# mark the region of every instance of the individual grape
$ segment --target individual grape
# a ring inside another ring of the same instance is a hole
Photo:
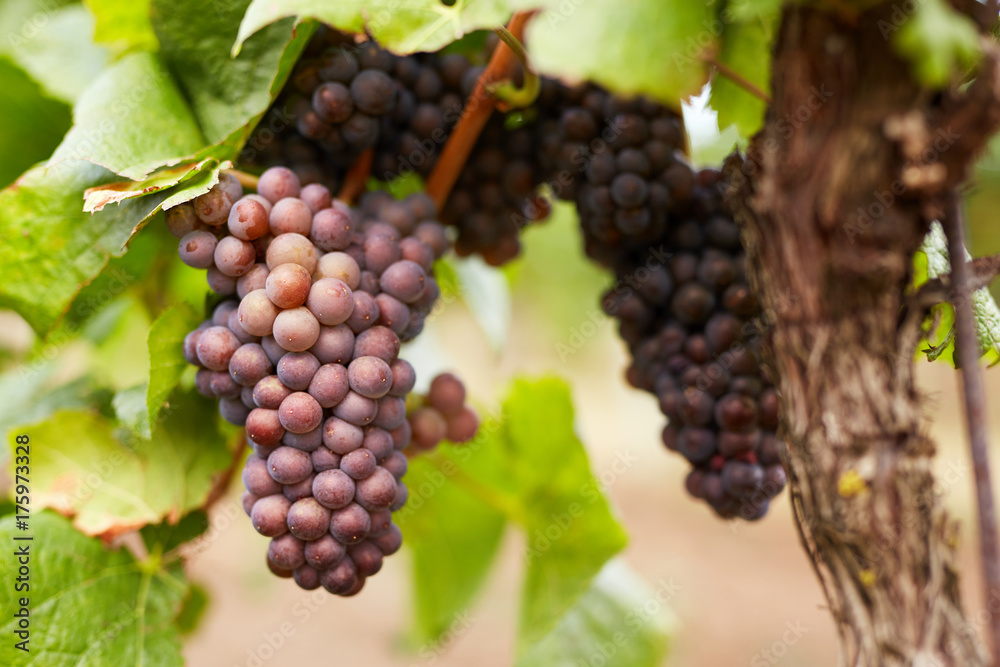
[[[299,197],[301,187],[298,177],[290,169],[283,167],[272,167],[264,172],[260,177],[257,188],[259,194],[271,202],[277,202],[287,197]]]
[[[197,339],[196,348],[196,354],[201,365],[213,371],[227,371],[232,357],[240,346],[240,342],[233,333],[223,326],[213,326],[204,330]]]
[[[423,294],[426,280],[426,272],[417,264],[409,260],[400,260],[386,268],[379,280],[382,290],[392,296],[406,303],[411,303],[419,298]]]
[[[237,177],[228,171],[222,171],[219,175],[219,181],[217,185],[230,196],[231,201],[236,202],[242,198],[244,190]]]
[[[393,523],[385,534],[371,539],[371,543],[378,547],[385,557],[393,554],[398,551],[402,544],[402,534],[397,525]]]
[[[310,273],[300,264],[286,263],[278,266],[268,273],[265,283],[265,290],[268,297],[275,306],[284,309],[295,308],[303,305],[309,293],[312,280]]]
[[[688,283],[678,288],[671,303],[671,312],[684,324],[698,324],[706,321],[711,314],[715,307],[715,298],[710,292],[698,283]]]
[[[404,398],[412,391],[416,381],[416,374],[411,364],[404,359],[398,358],[391,363],[390,368],[392,376],[392,386],[387,394],[395,397]]]
[[[413,431],[412,438],[413,445],[419,449],[430,449],[434,447],[445,438],[447,431],[447,423],[441,413],[432,408],[426,407],[417,410],[410,416],[409,421]]]
[[[269,230],[276,237],[283,234],[292,233],[308,237],[311,232],[313,213],[307,204],[297,197],[287,197],[274,203],[269,216]]]
[[[328,253],[346,249],[351,243],[354,237],[354,224],[349,211],[339,207],[334,207],[320,210],[313,216],[310,234],[310,239],[316,247]],[[333,272],[337,270],[333,267],[325,268],[321,261],[320,269],[325,272]],[[339,275],[333,274],[326,277],[335,277],[345,280]],[[328,262],[331,266],[335,260],[331,258]],[[349,279],[344,281],[350,283]]]
[[[239,321],[239,315],[238,310],[234,310],[229,316],[228,320],[225,326],[237,337],[241,344],[260,343],[260,337],[254,336],[245,330]]]
[[[344,545],[337,541],[330,535],[326,534],[314,541],[307,542],[304,547],[304,556],[307,563],[318,571],[326,570],[340,562],[346,556],[346,549]]]
[[[342,401],[333,408],[333,415],[351,424],[363,426],[371,422],[375,417],[378,411],[378,404],[375,400],[367,398],[356,392],[350,390]]]
[[[450,247],[450,243],[441,224],[436,222],[422,222],[417,225],[414,231],[414,237],[421,241],[433,250],[436,259],[443,256]]]
[[[375,574],[381,569],[383,562],[383,555],[377,546],[367,541],[349,547],[348,551],[351,559],[355,564],[359,576],[364,577],[370,576]]]
[[[714,413],[715,420],[722,428],[734,431],[741,431],[757,424],[757,408],[755,403],[751,398],[738,394],[727,394],[716,403]]]
[[[234,201],[229,193],[224,188],[217,185],[206,193],[193,199],[191,203],[198,218],[204,223],[213,227],[225,224]]]
[[[388,327],[377,325],[358,334],[355,340],[354,354],[355,358],[366,356],[376,357],[389,364],[396,360],[401,344],[399,337]]]
[[[235,398],[222,398],[219,402],[219,410],[220,414],[227,422],[237,426],[244,426],[250,410],[239,397]]]
[[[332,408],[343,400],[350,388],[348,369],[339,364],[333,363],[319,367],[313,377],[308,387],[308,391],[323,408]]]
[[[287,263],[294,263],[303,266],[310,275],[315,271],[318,261],[318,254],[315,246],[305,236],[294,233],[286,233],[274,237],[267,248],[266,255],[266,263],[269,270],[273,271],[277,266]]]
[[[397,482],[395,496],[392,503],[389,508],[392,513],[398,511],[404,507],[408,499],[408,487],[403,482]]]
[[[366,537],[371,526],[370,517],[367,511],[356,503],[352,503],[333,512],[330,524],[330,533],[338,541],[346,545],[356,544]],[[344,562],[350,562],[346,558]]]
[[[319,337],[320,324],[307,307],[299,307],[282,311],[275,317],[273,324],[273,333],[275,340],[282,348],[291,352],[299,352],[307,350],[312,347]]]
[[[271,410],[277,410],[283,400],[293,391],[283,384],[277,375],[270,375],[259,380],[253,390],[253,398],[256,405],[260,408],[265,408]]]
[[[283,485],[282,493],[293,505],[297,502],[306,498],[312,498],[312,485],[315,475],[311,475],[297,483],[292,485]]]
[[[324,422],[323,431],[323,443],[327,448],[340,455],[344,455],[362,446],[364,434],[360,427],[337,417],[330,417]]]
[[[348,376],[351,389],[361,395],[370,399],[376,399],[385,395],[392,386],[392,375],[389,364],[382,359],[372,356],[361,356],[353,360],[348,368]],[[362,336],[372,331],[363,332]]]
[[[262,290],[266,288],[266,282],[269,272],[266,265],[261,263],[257,263],[246,273],[237,279],[237,296],[242,299],[251,292],[259,289]]]
[[[408,469],[408,459],[401,451],[395,451],[382,462],[382,466],[391,473],[396,480],[400,480],[404,476]]]
[[[370,426],[365,428],[365,434],[362,446],[369,451],[375,456],[376,461],[380,463],[393,453],[394,449],[394,444],[391,436],[388,431],[379,427]]]
[[[377,466],[377,461],[374,455],[369,451],[362,447],[346,454],[342,457],[341,464],[341,470],[348,474],[352,479],[359,480],[363,479],[371,475],[375,470]]]
[[[248,333],[255,336],[268,336],[272,334],[275,321],[279,313],[278,309],[269,299],[264,289],[256,289],[245,296],[239,304],[239,322]],[[262,340],[262,345],[266,351],[266,346]],[[272,361],[276,361],[269,355]]]
[[[330,190],[322,184],[316,183],[311,183],[302,187],[299,197],[303,202],[305,202],[313,214],[332,206],[332,196]]]
[[[218,304],[213,311],[211,322],[213,325],[226,327],[227,326],[229,318],[233,312],[237,309],[238,303],[234,300],[227,300]]]
[[[281,493],[282,486],[271,477],[265,460],[251,454],[247,459],[242,472],[242,479],[245,489],[254,496],[262,497]]]
[[[360,277],[361,271],[356,260],[348,254],[343,252],[328,252],[319,259],[316,271],[314,275],[314,279],[330,278],[337,279],[343,282],[352,290],[357,289],[360,283]]]
[[[394,428],[388,429],[393,439],[394,448],[397,450],[402,450],[410,443],[412,436],[412,429],[406,418],[405,409],[405,401],[402,399],[396,399],[399,401],[403,401],[404,405],[403,414],[403,418],[398,426]],[[380,409],[386,406],[382,405]]]
[[[286,432],[281,441],[287,445],[306,452],[311,452],[322,446],[322,430],[319,426],[313,429],[304,433]]]
[[[343,365],[349,363],[352,358],[355,340],[355,336],[352,330],[345,324],[332,327],[321,326],[319,336],[310,351],[324,364],[336,363]]]
[[[378,116],[388,113],[393,107],[396,97],[396,87],[394,82],[386,73],[376,70],[362,70],[352,81],[350,85],[350,93],[358,109],[367,114]]]
[[[385,293],[378,293],[374,298],[379,310],[378,324],[385,326],[393,330],[397,334],[402,334],[407,328],[409,324],[411,316],[411,312],[409,307],[397,299]]]
[[[187,234],[181,238],[178,247],[178,253],[182,262],[194,268],[206,269],[213,265],[216,247],[218,242],[215,236],[208,231],[196,230]]]
[[[269,473],[276,481],[282,484],[294,484],[303,480],[312,473],[311,457],[306,453],[288,446],[281,446],[274,450],[267,459]]]
[[[374,143],[378,135],[378,121],[369,115],[356,111],[340,128],[341,135],[346,143],[354,149],[358,150],[369,147]]]
[[[309,386],[321,365],[318,359],[311,352],[291,352],[283,355],[277,365],[277,376],[284,385],[290,389],[298,392],[305,391]]]
[[[293,570],[304,564],[304,545],[301,540],[290,534],[284,534],[271,540],[268,551],[268,560],[281,569],[289,570]]]
[[[251,514],[253,506],[260,497],[254,495],[249,492],[244,492],[241,496],[241,505],[248,518]]]
[[[375,511],[369,511],[371,526],[369,533],[369,539],[381,536],[388,533],[392,524],[392,513],[387,510],[379,510]]]
[[[343,281],[333,278],[322,278],[313,283],[309,290],[306,305],[320,323],[329,326],[334,326],[345,322],[353,311],[355,304],[352,291]]]
[[[323,416],[323,409],[313,397],[305,392],[294,392],[285,398],[278,410],[279,419],[283,427],[288,431],[292,433],[302,434],[307,433],[319,427]]]
[[[293,578],[293,571],[279,568],[272,563],[269,559],[265,559],[269,570],[272,574],[280,578]]]
[[[375,324],[379,320],[380,312],[377,303],[371,295],[365,292],[358,290],[353,292],[354,307],[352,312],[346,323],[351,330],[356,334],[361,333]]]
[[[260,202],[249,198],[243,198],[236,202],[230,211],[228,219],[228,229],[233,236],[244,241],[252,241],[265,235],[268,230],[268,213]]]
[[[212,394],[217,397],[224,398],[234,398],[240,395],[240,386],[232,379],[228,373],[220,372],[211,372],[209,383],[209,387]]]
[[[304,590],[310,591],[320,588],[321,584],[319,571],[308,565],[303,565],[293,570],[293,578],[297,585]]]
[[[401,259],[401,249],[397,239],[387,234],[369,232],[366,236],[363,243],[365,268],[376,274],[380,274],[393,263]]]
[[[202,326],[186,335],[183,342],[183,355],[188,363],[197,366],[202,365],[197,356],[197,343],[203,330],[209,327],[207,322]]]
[[[236,278],[228,276],[221,272],[215,265],[208,267],[206,274],[206,279],[209,286],[215,293],[225,296],[231,295],[236,292]]]
[[[325,54],[319,71],[321,78],[326,81],[336,81],[346,83],[350,82],[359,71],[359,66],[356,56],[347,50],[338,48],[327,54]]]
[[[253,246],[248,241],[244,241],[234,236],[227,236],[219,240],[214,251],[214,261],[219,270],[227,276],[238,277],[248,272],[254,265],[256,258],[256,252]]]
[[[204,225],[197,216],[191,203],[182,203],[164,211],[164,219],[169,232],[174,236],[179,239],[192,232],[204,229]]]
[[[361,273],[359,283],[358,290],[365,292],[374,297],[375,296],[380,293],[377,275],[370,270],[363,270]]]
[[[405,400],[401,398],[390,396],[385,396],[378,400],[378,412],[375,419],[372,423],[374,425],[391,431],[406,422],[406,411]]]
[[[359,579],[356,568],[352,559],[345,557],[333,567],[321,572],[320,579],[323,588],[332,594],[345,596],[353,590],[358,583]]]
[[[335,81],[322,84],[314,90],[312,101],[312,107],[321,119],[332,124],[342,123],[350,117],[354,110],[354,101],[349,89],[341,83]]]
[[[251,510],[251,520],[254,527],[257,532],[267,537],[275,537],[285,534],[288,530],[286,521],[288,511],[291,506],[291,502],[281,494],[277,493],[259,498]]]
[[[249,343],[243,345],[236,350],[229,361],[229,374],[235,382],[242,386],[254,386],[271,372],[272,368],[270,361],[260,344]]]
[[[206,369],[201,369],[196,373],[195,380],[195,387],[198,392],[207,398],[215,398],[216,395],[211,386],[211,382],[214,372]]]
[[[313,540],[318,539],[328,532],[331,516],[331,510],[323,506],[313,497],[308,497],[294,502],[288,511],[287,522],[290,533],[301,540]]]
[[[649,191],[647,183],[638,175],[631,173],[622,173],[614,178],[610,187],[610,195],[617,206],[624,208],[635,208],[641,206],[646,202]]]
[[[312,452],[313,469],[318,473],[327,470],[339,469],[341,456],[330,450],[324,446],[320,446]]]
[[[376,467],[369,475],[356,481],[356,490],[355,494],[356,502],[369,511],[386,510],[393,502],[396,492],[396,479],[389,471],[381,467]],[[353,467],[354,461],[347,462],[352,457],[356,457],[359,453],[369,451],[364,449],[359,449],[344,457],[341,464],[343,470],[353,477],[350,470],[344,469],[345,463]]]
[[[466,397],[465,387],[457,377],[450,373],[442,373],[435,377],[431,382],[427,396],[428,403],[445,417],[457,416],[463,409]]]
[[[460,443],[470,441],[476,434],[479,423],[477,415],[470,409],[465,407],[456,415],[452,416],[447,419],[448,424],[447,426],[446,437],[450,442]]]
[[[421,241],[413,237],[406,237],[401,240],[399,244],[401,259],[412,261],[420,266],[428,274],[432,272],[435,258],[433,249],[429,246]]]

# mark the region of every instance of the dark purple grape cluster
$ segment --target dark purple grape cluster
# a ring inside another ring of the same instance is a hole
[[[466,403],[466,391],[464,385],[458,377],[450,373],[441,373],[432,380],[427,395],[420,397],[415,401],[419,406],[408,414],[412,435],[409,451],[418,452],[431,450],[444,440],[456,443],[468,442],[476,435],[479,425],[478,415]]]
[[[647,245],[618,246],[614,264],[616,283],[601,300],[604,311],[618,320],[620,333],[634,358],[626,374],[631,385],[657,395],[662,413],[670,419],[661,436],[666,447],[683,455],[694,466],[685,483],[690,494],[707,502],[720,516],[755,520],[765,515],[770,500],[784,488],[786,480],[779,454],[781,444],[775,435],[778,425],[778,394],[759,365],[760,309],[747,284],[739,231],[723,203],[719,171],[707,170],[690,174],[694,186],[684,192],[674,191],[675,209],[684,213],[672,218],[661,236]]]
[[[304,589],[324,588],[335,595],[354,595],[381,566],[383,557],[400,549],[401,535],[390,516],[406,502],[407,490],[401,479],[408,465],[402,451],[412,439],[404,401],[416,382],[413,366],[398,356],[401,344],[417,335],[439,294],[432,263],[450,247],[429,197],[416,194],[401,202],[372,193],[359,211],[333,199],[325,187],[315,184],[302,187],[294,172],[277,166],[262,173],[256,194],[243,195],[238,182],[225,175],[211,192],[167,211],[167,225],[180,239],[179,252],[184,263],[207,270],[210,288],[225,298],[215,309],[211,319],[185,337],[185,359],[199,367],[195,385],[203,395],[219,399],[220,414],[232,424],[245,425],[252,451],[244,470],[244,506],[258,532],[271,538],[267,562],[274,573],[293,576]]]
[[[575,202],[585,239],[585,249],[591,258],[608,267],[613,266],[620,245],[641,247],[662,237],[672,216],[683,215],[694,184],[691,171],[683,159],[685,137],[681,118],[669,108],[642,98],[628,100],[614,96],[593,85],[570,87],[552,85],[550,94],[541,100],[545,113],[542,150],[552,191],[559,198]]]

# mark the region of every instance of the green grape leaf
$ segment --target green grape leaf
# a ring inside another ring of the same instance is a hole
[[[159,549],[162,553],[166,553],[184,544],[193,540],[207,531],[209,526],[207,513],[201,510],[197,510],[184,516],[178,522],[174,523],[167,521],[157,524],[151,524],[143,527],[140,532],[143,541],[149,551]]]
[[[51,359],[40,355],[0,375],[0,436],[4,441],[17,425],[42,421],[58,410],[82,409],[93,405],[94,388],[89,378],[81,378],[54,387],[61,365],[58,358]]]
[[[0,628],[6,639],[0,646],[0,664],[54,667],[74,667],[80,665],[146,665],[162,667],[183,665],[178,618],[191,592],[180,561],[167,565],[155,559],[140,562],[124,548],[108,549],[100,541],[81,534],[67,520],[47,511],[31,515],[28,532],[17,530],[14,516],[9,515],[0,520],[0,536],[12,551],[22,547],[28,549],[31,569],[30,591],[15,591],[18,559],[8,556],[0,560],[0,575],[12,585],[1,587],[0,602],[7,613]],[[29,654],[16,648],[19,619],[13,616],[21,607],[21,598],[26,598],[31,611]],[[30,534],[32,541],[15,540]]]
[[[141,197],[174,186],[197,176],[205,170],[212,170],[219,166],[219,162],[212,157],[198,162],[188,162],[178,165],[159,169],[142,181],[125,180],[88,188],[84,194],[84,212],[98,212],[110,204],[116,204],[126,200]],[[171,207],[167,205],[162,208]]]
[[[241,23],[235,49],[241,49],[248,38],[264,27],[286,17],[312,18],[347,32],[369,34],[387,48],[398,54],[406,54],[422,51],[437,51],[470,32],[485,28],[498,27],[506,23],[511,13],[506,0],[457,0],[449,5],[439,0],[412,0],[402,3],[397,0],[344,0],[334,3],[317,0],[254,0],[250,5]]]
[[[279,91],[314,29],[314,25],[304,25],[293,31],[290,20],[270,27],[246,42],[239,57],[233,58],[231,54],[239,23],[250,0],[215,3],[208,7],[200,0],[152,0],[152,23],[161,45],[161,55],[177,79],[209,144],[222,144],[219,158],[232,159]]]
[[[151,438],[150,424],[146,404],[146,397],[148,389],[148,384],[144,383],[117,392],[112,399],[112,405],[117,420],[139,438],[147,439]]]
[[[526,559],[528,567],[523,588],[518,645],[522,651],[546,635],[554,624],[588,587],[607,560],[624,548],[627,539],[590,469],[586,453],[574,430],[574,414],[568,387],[562,381],[550,378],[532,382],[518,380],[504,406],[504,435],[520,486],[527,537]]]
[[[44,422],[20,428],[18,432],[29,436],[36,445],[32,452],[32,503],[37,508],[51,508],[73,518],[74,526],[83,533],[107,538],[154,523],[177,520],[187,512],[204,504],[216,479],[231,464],[231,454],[220,430],[214,404],[191,392],[175,393],[149,441],[136,438],[127,431],[116,430],[111,422],[96,414],[76,411],[58,412]]]
[[[482,586],[497,553],[506,522],[505,514],[484,501],[456,480],[470,470],[486,473],[502,453],[495,447],[479,447],[474,440],[473,445],[441,446],[439,456],[414,458],[405,479],[411,494],[407,505],[394,516],[404,533],[407,547],[412,556],[414,623],[412,641],[423,648],[436,641],[449,630],[459,631],[468,618],[467,609]]]
[[[188,365],[183,355],[183,343],[185,336],[200,324],[200,319],[195,311],[189,304],[181,303],[169,309],[159,316],[149,330],[147,341],[149,361],[149,378],[148,391],[145,399],[147,426],[156,423],[163,406],[180,381],[182,374]]]
[[[712,53],[723,28],[722,22],[716,18],[713,4],[680,0],[635,0],[624,3],[617,0],[593,0],[583,3],[566,3],[561,0],[512,0],[513,9],[542,8],[527,27],[525,41],[532,63],[541,73],[574,81],[591,80],[624,95],[643,94],[679,109],[680,99],[697,93],[708,80],[708,69],[703,59]]]
[[[1000,362],[1000,309],[986,287],[974,291],[971,297],[975,327],[981,354],[989,366]],[[945,233],[940,224],[935,222],[914,259],[914,287],[918,288],[928,280],[948,275],[951,269]],[[934,305],[925,327],[925,346],[921,349],[931,361],[940,359],[954,363],[954,309],[950,302]],[[967,251],[965,259],[972,259]]]
[[[198,125],[181,92],[157,56],[149,53],[137,53],[126,56],[103,72],[79,98],[74,107],[74,125],[50,161],[50,166],[68,160],[86,160],[133,180],[142,180],[159,167],[178,163],[201,148],[204,143]]]
[[[108,49],[94,44],[94,17],[86,8],[69,0],[6,0],[0,4],[0,25],[4,26],[5,37],[0,42],[0,51],[19,65],[36,80],[47,94],[56,99],[72,104],[109,62]]]
[[[718,62],[734,71],[765,94],[769,93],[771,59],[770,54],[775,23],[762,19],[752,19],[746,22],[726,23],[722,36],[721,50],[717,58]],[[718,70],[711,83],[710,105],[717,111],[718,126],[722,130],[734,124],[742,137],[750,138],[762,125],[767,104]]]
[[[925,85],[938,88],[943,87],[961,70],[974,64],[980,55],[979,34],[975,24],[971,18],[959,12],[943,0],[926,0],[922,2],[895,6],[890,18],[879,20],[878,26],[884,38],[892,40],[892,44],[901,55],[911,61],[917,78]]]
[[[667,605],[680,588],[671,581],[660,581],[653,590],[621,561],[615,560],[608,563],[587,589],[545,637],[529,647],[516,661],[516,667],[553,667],[600,664],[637,667],[662,665],[667,653],[674,620]]]
[[[4,119],[4,132],[0,133],[0,187],[5,187],[35,163],[47,158],[57,146],[70,125],[71,119],[69,107],[63,103],[48,97],[24,71],[5,57],[0,57],[0,87],[5,93],[0,99],[0,118]]]
[[[158,42],[151,25],[149,0],[84,0],[96,19],[96,25],[94,33],[94,41],[105,44],[119,53],[135,50],[157,50]]]

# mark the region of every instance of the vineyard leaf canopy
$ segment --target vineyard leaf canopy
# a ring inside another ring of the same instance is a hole
[[[343,0],[339,2],[329,2],[325,0],[252,0],[242,21],[234,50],[242,52],[249,37],[266,26],[286,17],[312,18],[347,32],[369,34],[381,44],[399,55],[423,51],[437,51],[466,34],[475,30],[503,25],[511,15],[507,0],[458,0],[449,6],[438,0]]]
[[[21,607],[17,599],[26,593],[15,591],[13,583],[0,591],[0,604],[7,613],[0,628],[7,639],[0,646],[0,664],[13,665],[24,664],[25,656],[30,656],[30,663],[50,667],[73,667],[79,665],[133,665],[180,666],[184,664],[179,637],[178,619],[191,592],[180,561],[167,566],[155,560],[140,563],[125,549],[107,550],[99,540],[81,534],[64,518],[47,511],[31,514],[29,534],[18,530],[13,514],[0,518],[0,537],[6,545],[29,545],[31,555],[30,624],[30,653],[26,654],[14,647],[18,620],[12,614]],[[0,576],[10,583],[16,578],[17,558],[9,556],[0,560]],[[34,541],[15,542],[13,538],[30,534]]]
[[[51,508],[73,518],[74,526],[85,534],[109,537],[167,519],[175,521],[187,512],[204,505],[216,477],[229,465],[231,458],[225,437],[217,428],[216,407],[192,391],[175,394],[148,441],[132,437],[123,442],[128,433],[116,430],[113,423],[99,414],[85,411],[63,411],[40,423],[21,428],[17,431],[46,446],[33,449],[32,472],[32,501],[35,508]]]

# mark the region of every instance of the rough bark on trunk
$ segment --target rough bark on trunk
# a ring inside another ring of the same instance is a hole
[[[920,396],[914,386],[912,359],[921,317],[905,315],[913,255],[950,190],[966,177],[968,165],[1000,121],[996,98],[996,56],[989,49],[976,81],[965,90],[936,93],[922,88],[888,42],[900,19],[897,6],[885,5],[859,15],[847,16],[800,8],[787,9],[777,38],[773,63],[772,100],[763,130],[752,140],[746,158],[732,157],[726,167],[730,201],[743,228],[751,277],[768,321],[764,346],[782,391],[782,425],[793,506],[801,537],[823,586],[841,638],[841,665],[988,665],[990,660],[962,611],[953,556],[954,528],[942,511],[931,467],[935,447],[925,434]]]

